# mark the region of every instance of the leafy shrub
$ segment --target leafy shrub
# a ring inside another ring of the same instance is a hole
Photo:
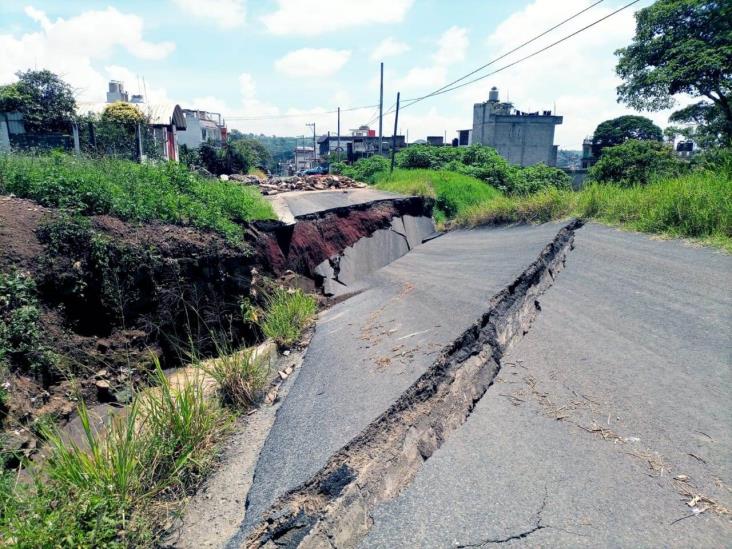
[[[532,166],[528,166],[521,169],[516,169],[506,190],[512,194],[517,194],[522,195],[534,193],[549,188],[563,189],[566,190],[570,188],[571,179],[565,172],[558,168],[547,166],[543,164],[537,164]]]
[[[612,183],[625,187],[636,185],[647,185],[655,179],[678,176],[683,170],[685,164],[676,157],[671,147],[656,141],[629,140],[619,145],[604,149],[601,159],[589,170],[588,178],[592,181],[603,183]]]
[[[41,375],[46,375],[53,364],[50,352],[45,348],[40,323],[40,310],[37,300],[35,283],[29,275],[17,271],[9,273],[0,273],[0,367],[13,367]]]
[[[308,325],[315,315],[317,307],[315,299],[300,290],[288,290],[281,288],[277,288],[268,296],[263,320],[261,326],[263,333],[268,337],[274,339],[280,346],[289,346],[295,343],[300,337],[304,328]]]
[[[234,239],[241,238],[243,231],[240,222],[275,218],[272,208],[257,190],[232,182],[213,181],[194,174],[184,165],[172,163],[158,165],[142,164],[116,159],[84,159],[62,154],[40,156],[20,155],[0,155],[0,193],[12,193],[19,197],[30,198],[46,206],[76,209],[84,215],[111,214],[126,220],[147,221],[156,220],[211,229]]]
[[[337,164],[336,168],[340,173],[355,180],[363,182],[373,182],[374,178],[377,174],[388,170],[390,165],[390,161],[380,155],[375,155],[370,157],[360,159],[351,166]]]

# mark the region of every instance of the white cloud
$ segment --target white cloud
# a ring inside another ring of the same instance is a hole
[[[461,61],[465,58],[469,45],[468,32],[466,28],[454,26],[448,29],[442,34],[438,40],[438,50],[433,57],[436,64],[441,65],[448,66]]]
[[[421,90],[423,91],[442,86],[446,81],[447,69],[443,66],[435,66],[431,67],[415,67],[409,70],[405,76],[397,79],[394,85],[398,91],[406,92]]]
[[[388,37],[375,47],[370,56],[371,61],[380,61],[386,58],[403,54],[411,49],[409,45],[403,42],[398,41],[391,37]]]
[[[222,28],[227,29],[238,27],[244,23],[246,18],[246,8],[244,0],[174,0],[175,5],[185,12],[197,18],[210,19]]]
[[[275,61],[275,67],[277,71],[288,76],[301,77],[320,77],[332,75],[339,71],[347,62],[351,54],[351,50],[336,50],[325,48],[304,48],[290,52],[283,57]]]
[[[263,16],[262,21],[269,32],[278,35],[301,35],[312,36],[343,29],[377,23],[396,23],[402,21],[414,0],[370,0],[366,3],[361,0],[277,0],[278,9]]]
[[[171,41],[149,42],[143,38],[144,21],[139,16],[123,13],[111,7],[101,11],[88,11],[67,19],[59,18],[53,22],[42,11],[29,6],[25,10],[26,14],[39,25],[40,29],[17,37],[11,34],[0,34],[0,83],[13,82],[17,71],[36,67],[49,69],[59,74],[76,89],[81,101],[99,101],[104,100],[108,76],[93,67],[92,61],[107,59],[119,48],[123,48],[137,58],[156,60],[168,56],[176,47]]]
[[[239,81],[241,93],[244,99],[254,99],[256,95],[256,86],[253,78],[250,73],[241,73],[239,77]]]

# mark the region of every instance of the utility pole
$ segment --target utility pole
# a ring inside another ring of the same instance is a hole
[[[380,156],[382,153],[382,142],[383,108],[383,73],[384,65],[381,61],[380,68],[380,89],[379,112],[379,135],[378,152]]]
[[[395,161],[396,136],[398,125],[398,119],[400,104],[400,92],[397,93],[396,108],[394,126],[393,137],[392,135],[391,160],[390,173],[393,172]]]
[[[340,160],[341,147],[340,142],[340,107],[338,107],[337,112],[337,145],[336,150],[338,157],[339,162]]]
[[[316,161],[316,126],[315,122],[311,123],[307,123],[306,126],[312,126],[313,130],[313,159],[311,167],[315,167]]]

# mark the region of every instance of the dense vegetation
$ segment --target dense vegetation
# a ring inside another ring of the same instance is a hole
[[[592,152],[595,157],[600,157],[602,153],[603,149],[621,144],[630,139],[637,140],[641,140],[662,141],[663,135],[661,128],[656,125],[649,119],[643,116],[629,115],[625,115],[613,119],[607,120],[599,124],[593,133],[592,144]]]
[[[623,226],[632,230],[678,237],[697,238],[714,245],[718,245],[732,252],[732,177],[730,173],[702,170],[677,177],[659,178],[647,185],[590,184],[578,192],[549,189],[532,195],[516,197],[501,197],[489,203],[469,209],[455,220],[456,224],[468,226],[487,223],[542,222],[574,216]]]
[[[100,214],[111,214],[126,220],[143,221],[160,221],[194,226],[214,230],[231,238],[238,238],[242,233],[241,222],[274,218],[274,212],[257,190],[238,184],[207,179],[189,171],[187,167],[176,163],[158,164],[139,164],[124,160],[110,159],[92,160],[61,154],[42,156],[16,155],[0,155],[0,193],[33,199],[43,205],[74,209],[85,215]]]
[[[413,145],[396,153],[396,163],[399,168],[443,171],[450,171],[483,181],[495,188],[510,194],[524,194],[534,192],[548,187],[569,188],[570,179],[562,170],[540,164],[525,168],[521,168],[511,165],[492,148],[475,144],[468,147],[436,147],[428,145]],[[389,162],[382,157],[374,156],[356,162],[352,167],[340,163],[335,166],[336,171],[360,181],[373,182],[380,180],[389,168]]]
[[[685,94],[700,100],[672,114],[671,121],[694,126],[677,128],[677,133],[690,137],[703,146],[732,146],[732,29],[732,3],[727,0],[660,0],[636,13],[636,26],[635,35],[630,45],[618,51],[619,59],[616,72],[624,81],[618,88],[618,99],[635,109],[655,111],[674,106],[676,94]]]

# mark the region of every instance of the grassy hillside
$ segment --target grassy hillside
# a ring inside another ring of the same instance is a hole
[[[236,238],[242,234],[240,222],[275,218],[272,208],[257,190],[236,183],[206,179],[191,172],[181,164],[139,164],[125,160],[109,159],[84,159],[62,154],[40,156],[22,155],[0,155],[0,194],[14,194],[19,197],[32,199],[45,206],[74,208],[85,214],[111,214],[126,220],[143,221],[160,221],[214,230],[229,237]]]
[[[384,172],[377,175],[375,186],[380,189],[402,194],[426,196],[435,198],[435,208],[434,217],[438,224],[442,224],[457,217],[464,216],[470,208],[485,207],[495,199],[503,195],[499,191],[482,181],[473,177],[445,170],[411,169],[397,169],[391,174]]]
[[[587,218],[643,232],[698,239],[732,251],[732,178],[722,173],[701,171],[674,178],[661,179],[647,186],[622,187],[610,184],[592,184],[577,192],[550,189],[531,195],[520,197],[500,197],[490,202],[476,205],[463,211],[455,220],[456,225],[471,226],[488,223],[523,222],[541,222],[572,216]]]

